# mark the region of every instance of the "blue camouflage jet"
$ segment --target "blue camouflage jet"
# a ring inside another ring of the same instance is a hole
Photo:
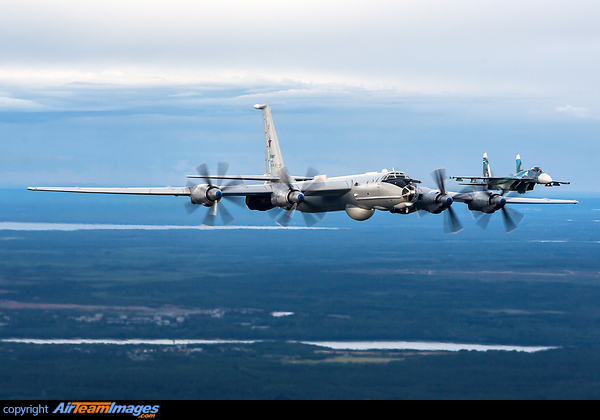
[[[465,179],[471,182],[461,184],[485,190],[502,190],[504,194],[510,191],[515,191],[521,194],[534,189],[535,185],[540,184],[548,187],[564,185],[570,184],[570,182],[558,181],[553,180],[551,176],[543,171],[538,165],[524,171],[520,155],[516,155],[516,173],[511,176],[501,177],[493,177],[487,155],[485,152],[483,158],[483,176],[479,177],[464,176],[448,177],[462,183]]]

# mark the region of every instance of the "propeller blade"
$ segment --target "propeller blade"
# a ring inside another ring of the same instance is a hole
[[[292,177],[290,176],[285,167],[286,166],[282,166],[277,172],[277,174],[282,182],[284,182],[288,187],[291,191],[293,189],[293,185],[292,185],[294,181]]]
[[[213,185],[210,179],[208,178],[210,175],[207,164],[203,162],[203,164],[197,166],[196,168],[196,172],[204,178],[205,183],[211,186],[213,186]]]
[[[319,213],[311,213],[320,221],[318,222],[323,221],[327,214],[327,212],[323,212]]]
[[[229,164],[225,162],[220,161],[217,165],[217,172],[218,176],[222,176],[226,175],[227,171],[229,167]],[[220,179],[219,178],[218,183],[219,188],[222,182],[222,179]]]
[[[509,233],[513,231],[517,228],[517,226],[513,219],[512,219],[510,215],[505,209],[506,208],[502,208],[502,212],[504,224],[506,229],[506,232]]]
[[[456,233],[462,231],[463,227],[460,221],[452,207],[449,207],[444,213],[444,227],[445,233]]]
[[[416,213],[419,218],[425,217],[430,214],[430,213],[425,210],[421,209],[419,209]]]
[[[319,171],[315,168],[311,166],[309,166],[306,173],[306,177],[314,178],[314,177],[319,175]]]
[[[515,230],[524,217],[524,215],[514,210],[502,206],[502,211],[503,219],[507,234]]]
[[[477,222],[476,223],[477,226],[484,230],[486,229],[488,225],[491,218],[491,214],[483,213],[479,218]]]
[[[266,212],[270,219],[273,220],[277,218],[281,213],[284,210],[280,209],[282,208],[276,207],[272,209],[271,209]]]
[[[220,187],[222,191],[225,191],[230,188],[242,185],[246,186],[246,184],[243,180],[239,179],[235,180],[230,180],[225,186],[221,187]]]
[[[215,221],[217,213],[217,205],[215,202],[210,208],[206,214],[202,224],[206,226],[211,226],[211,227],[215,225]]]
[[[505,206],[504,209],[506,209],[507,212],[509,212],[514,221],[518,224],[520,224],[524,218],[526,216],[525,215],[511,208]]]
[[[319,222],[316,217],[309,213],[302,212],[302,215],[305,221],[305,224],[308,226],[306,227],[310,227],[314,226]]]
[[[291,209],[286,211],[276,222],[282,226],[287,227],[291,221],[295,212],[297,205],[298,204],[294,204],[291,208]]]
[[[187,213],[191,215],[193,213],[199,208],[199,206],[192,203],[190,202],[192,201],[189,201],[184,204],[184,207]]]
[[[309,167],[307,170],[306,177],[310,177],[314,179],[305,183],[301,191],[306,195],[311,195],[311,192],[319,188],[319,186],[324,185],[323,180],[319,179],[315,180],[314,178],[319,175],[319,171],[313,167]]]
[[[298,204],[296,203],[282,215],[278,217],[282,210],[281,208],[276,208],[266,211],[271,219],[279,218],[275,221],[280,225],[285,227],[290,224],[297,208]],[[282,167],[277,171],[280,181],[286,185],[291,192],[298,191],[297,187],[293,185],[296,181],[293,177],[290,176],[285,167]],[[302,212],[306,225],[310,227],[315,225],[319,222],[318,218],[311,214]],[[301,192],[304,193],[311,190],[317,183],[323,181],[313,181],[303,183],[303,188]],[[315,168],[309,167],[306,174],[307,179],[316,177],[319,173]],[[311,203],[303,199],[303,204],[310,207]]]
[[[438,168],[432,172],[432,175],[441,194],[444,195],[446,194],[445,181],[445,168]]]
[[[234,217],[231,214],[222,203],[219,203],[220,209],[219,209],[224,225],[228,225],[232,223],[234,221]],[[217,205],[216,203],[215,206]]]

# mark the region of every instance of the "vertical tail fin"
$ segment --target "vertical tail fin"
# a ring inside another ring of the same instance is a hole
[[[265,153],[266,175],[277,176],[280,169],[284,167],[284,164],[277,136],[273,122],[270,106],[267,104],[258,104],[253,106],[256,109],[262,110],[264,138],[265,146]]]
[[[491,169],[489,163],[487,155],[487,153],[484,153],[483,158],[483,176],[486,177],[491,177],[492,175]]]
[[[522,171],[523,170],[522,165],[520,154],[519,153],[516,157],[516,173],[518,173]]]

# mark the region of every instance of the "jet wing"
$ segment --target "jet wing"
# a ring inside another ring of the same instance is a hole
[[[461,185],[468,185],[477,184],[484,185],[482,184],[501,183],[515,181],[520,181],[527,182],[528,180],[523,178],[515,177],[462,177],[449,177],[449,179],[453,179],[458,182],[462,182],[465,180],[470,180],[470,183],[460,184]],[[486,182],[477,183],[479,180]]]
[[[465,180],[471,180],[467,183],[462,183],[458,185],[501,185],[506,184],[510,182],[517,182],[520,184],[527,184],[531,183],[538,184],[537,179],[518,177],[514,176],[500,177],[462,177],[459,176],[455,177],[449,177],[449,179],[453,179],[458,182],[462,182]],[[570,185],[570,182],[560,181],[555,181],[553,180],[545,186],[551,186]]]

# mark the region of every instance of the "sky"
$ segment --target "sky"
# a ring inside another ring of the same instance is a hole
[[[446,166],[448,175],[480,175],[482,154],[487,151],[495,176],[513,173],[515,155],[520,153],[525,167],[539,165],[555,179],[573,183],[558,190],[564,198],[576,198],[572,192],[600,191],[597,180],[600,176],[600,2],[584,0],[564,1],[465,0],[337,1],[277,1],[103,0],[42,2],[25,0],[2,5],[0,30],[0,187],[25,187],[29,185],[146,186],[185,185],[185,176],[203,161],[215,169],[218,161],[228,161],[231,173],[260,174],[265,170],[260,112],[251,107],[256,103],[270,103],[286,165],[292,174],[304,175],[309,165],[330,176],[397,168],[433,186],[430,171]]]

